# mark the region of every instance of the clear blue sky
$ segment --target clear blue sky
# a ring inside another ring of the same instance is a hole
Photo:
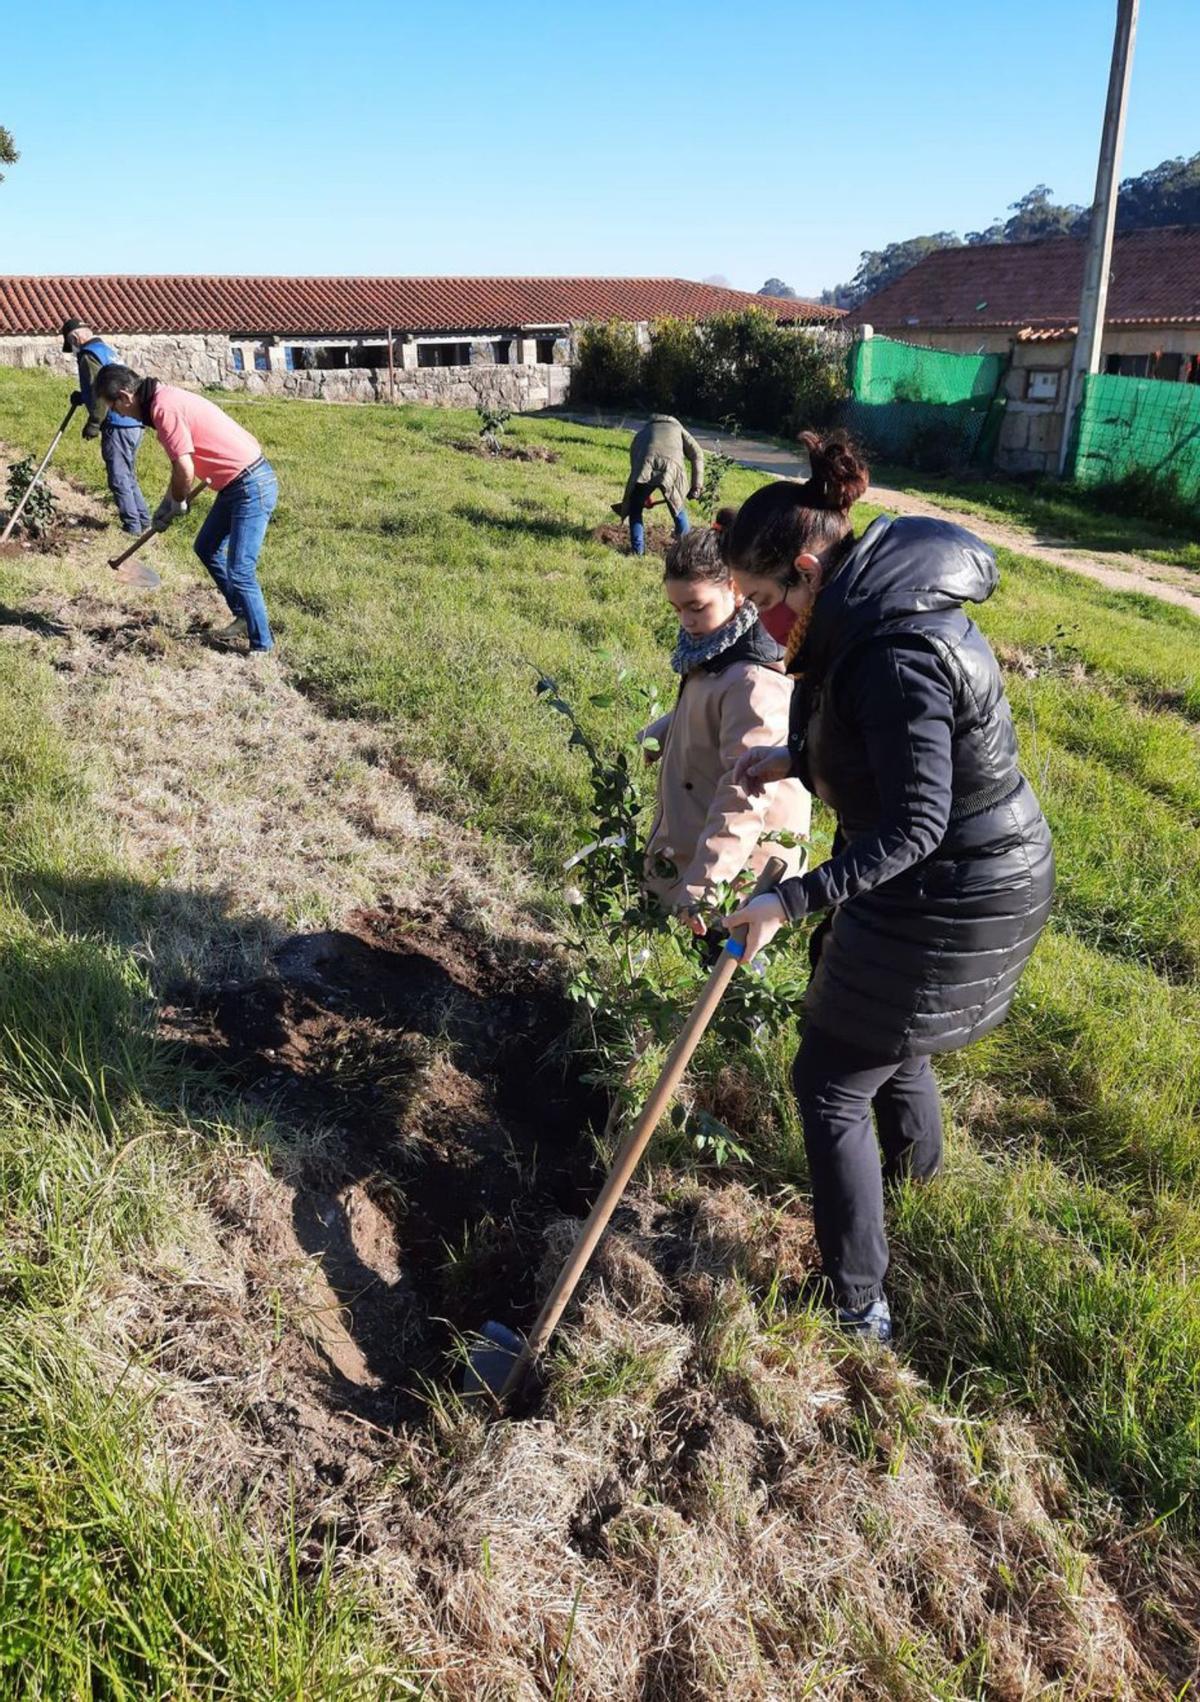
[[[926,231],[981,227],[1039,180],[1065,200],[1090,200],[1116,0],[890,0],[755,7],[682,0],[587,1],[347,0],[260,0],[188,5],[67,1],[9,8],[0,112],[23,154],[0,188],[0,270],[7,272],[630,273],[725,277],[753,289],[774,273],[809,293],[852,275],[860,250]],[[1123,176],[1200,147],[1195,78],[1200,45],[1198,0],[1143,0]]]

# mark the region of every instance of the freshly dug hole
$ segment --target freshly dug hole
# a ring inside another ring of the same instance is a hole
[[[378,1423],[414,1413],[414,1390],[421,1377],[445,1378],[454,1335],[477,1329],[492,1315],[518,1329],[532,1321],[543,1225],[563,1214],[585,1212],[596,1180],[589,1136],[604,1112],[597,1095],[573,1079],[562,1047],[570,1016],[559,992],[442,920],[383,908],[352,913],[345,929],[295,937],[276,953],[277,977],[229,983],[207,996],[163,1008],[164,1033],[184,1041],[193,1060],[218,1068],[270,1109],[284,1172],[292,1188],[292,1225],[300,1249],[318,1262],[345,1315],[376,1397],[367,1404]],[[395,1273],[390,1282],[365,1258],[346,1201],[367,1200],[390,1228],[394,1246],[377,1254]]]

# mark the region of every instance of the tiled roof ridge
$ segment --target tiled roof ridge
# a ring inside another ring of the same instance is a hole
[[[1087,244],[1081,237],[1057,236],[1012,243],[961,245],[932,252],[855,308],[848,318],[851,324],[868,322],[880,328],[951,328],[1074,323],[1078,316]],[[1122,232],[1114,239],[1105,322],[1111,325],[1200,322],[1200,225],[1172,225]]]
[[[828,321],[841,313],[802,298],[775,298],[669,276],[512,275],[166,274],[117,274],[0,275],[0,335],[52,334],[66,315],[91,316],[115,333],[342,335],[378,331],[390,323],[397,331],[484,330],[573,323],[590,318],[652,319],[665,315],[699,317],[756,306],[784,321]]]

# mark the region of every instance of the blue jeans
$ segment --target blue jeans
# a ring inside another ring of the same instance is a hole
[[[644,504],[658,486],[640,485],[635,487],[631,497],[628,516],[632,554],[642,556],[645,552],[645,532],[643,518]],[[676,537],[681,537],[690,530],[690,524],[686,509],[682,507],[677,511],[671,509]]]
[[[136,456],[143,433],[141,427],[115,426],[106,421],[101,427],[101,452],[106,470],[108,486],[116,504],[123,530],[132,535],[140,535],[150,528],[150,518],[146,502],[138,484],[135,467]]]
[[[274,646],[264,599],[256,574],[256,565],[269,521],[278,499],[278,483],[273,468],[265,461],[248,470],[220,491],[194,542],[194,551],[210,573],[234,617],[245,619],[251,651],[268,651]]]

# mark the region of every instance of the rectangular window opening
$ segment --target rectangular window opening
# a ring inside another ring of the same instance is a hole
[[[454,342],[450,343],[417,343],[417,361],[419,367],[427,368],[471,365],[471,344],[467,342]]]
[[[1153,357],[1148,354],[1120,354],[1114,353],[1107,355],[1105,363],[1105,371],[1110,374],[1124,376],[1145,377],[1150,375],[1150,368]]]
[[[288,346],[286,353],[289,369],[297,371],[330,370],[344,370],[354,364],[355,350],[342,346],[326,346],[310,344]]]

